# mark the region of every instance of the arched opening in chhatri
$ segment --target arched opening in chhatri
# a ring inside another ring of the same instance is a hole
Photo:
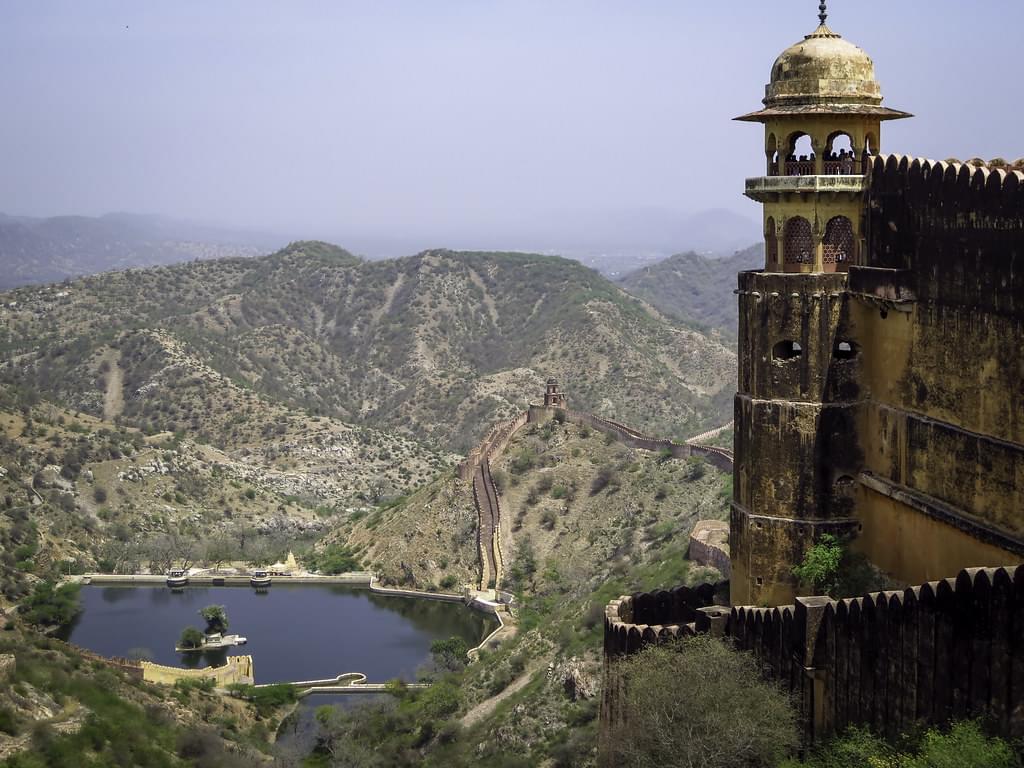
[[[828,137],[824,158],[824,173],[828,175],[851,175],[859,172],[859,164],[854,154],[852,139],[851,135],[843,131],[837,131]]]
[[[810,136],[806,133],[798,132],[791,135],[787,142],[788,153],[786,160],[786,175],[815,175],[815,161],[813,144]]]

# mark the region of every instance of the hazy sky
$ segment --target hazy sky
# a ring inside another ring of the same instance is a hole
[[[732,117],[758,108],[774,57],[816,26],[817,0],[504,0],[265,0],[0,0],[0,212],[28,215],[122,211],[159,213],[338,239],[348,232],[475,232],[491,227],[508,230],[569,211],[604,212],[654,208],[685,212],[721,206],[757,218],[757,207],[740,195],[744,177],[762,171],[761,126],[731,122]],[[1006,0],[832,0],[829,24],[873,55],[888,105],[919,116],[885,128],[882,149],[935,157],[1024,156],[1019,48],[1013,37],[1024,27],[1024,1]]]

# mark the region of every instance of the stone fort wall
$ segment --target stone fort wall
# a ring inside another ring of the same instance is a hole
[[[808,737],[813,740],[855,724],[871,726],[876,732],[895,736],[920,723],[942,723],[954,718],[987,717],[1002,734],[1016,739],[1024,735],[1024,567],[969,569],[954,577],[898,591],[877,593],[854,599],[834,600],[824,597],[798,598],[794,604],[773,608],[712,606],[713,586],[625,596],[607,606],[605,622],[605,688],[602,700],[602,736],[629,715],[622,702],[626,683],[616,671],[616,660],[649,645],[706,631],[730,639],[738,649],[752,652],[762,662],[765,674],[791,692],[798,702]],[[602,755],[609,755],[608,743],[603,744]]]
[[[736,399],[736,463],[731,544],[734,603],[788,604],[796,593],[791,568],[821,533],[851,534],[854,547],[901,584],[927,583],[968,567],[993,567],[1024,558],[1024,343],[1024,173],[895,156],[877,157],[870,166],[866,198],[863,259],[845,274],[791,274],[747,272],[739,274],[740,340],[739,394]],[[787,355],[786,342],[799,344],[799,352]]]

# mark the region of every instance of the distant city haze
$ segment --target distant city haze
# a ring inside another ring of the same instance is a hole
[[[760,231],[758,206],[742,197],[743,178],[763,171],[762,128],[730,119],[759,107],[774,57],[816,27],[817,0],[707,2],[638,0],[464,0],[268,1],[0,0],[0,90],[6,110],[0,125],[0,212],[29,216],[137,212],[248,228],[289,238],[323,238],[372,256],[399,255],[434,246],[572,251],[735,249],[755,241]],[[913,112],[917,118],[884,126],[883,150],[941,158],[1024,156],[1019,60],[1012,34],[1024,24],[1024,4],[1016,0],[842,0],[832,0],[829,25],[872,55],[888,106]]]

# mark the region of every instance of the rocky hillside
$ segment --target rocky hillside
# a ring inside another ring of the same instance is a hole
[[[47,218],[14,217],[0,214],[0,263],[4,268],[0,276],[0,289],[35,283],[53,282],[76,276],[132,267],[142,267],[193,260],[256,255],[264,251],[260,246],[265,239],[249,234],[150,216],[113,214],[100,217],[66,216]]]
[[[564,259],[520,254],[428,252],[400,260],[367,263],[324,243],[299,243],[265,258],[220,260],[92,276],[58,287],[20,289],[1,296],[2,379],[84,412],[150,431],[178,432],[225,449],[237,449],[286,429],[299,413],[397,432],[448,450],[466,450],[495,419],[522,409],[548,375],[560,377],[574,405],[657,432],[682,436],[727,419],[734,387],[735,355],[720,344],[627,295],[593,271]]]
[[[200,766],[239,768],[271,764],[269,737],[281,715],[276,711],[261,713],[240,700],[215,694],[206,686],[182,685],[169,689],[146,683],[57,641],[7,622],[0,638],[0,764],[12,768],[78,768],[86,766],[137,766],[141,768],[181,768]]]
[[[733,292],[737,284],[736,276],[739,271],[764,268],[763,244],[757,244],[726,258],[709,258],[692,252],[675,255],[665,260],[626,274],[617,281],[620,287],[658,308],[661,312],[702,329],[719,331],[729,339],[734,339],[738,331],[738,313],[736,300]]]
[[[219,561],[274,562],[293,550],[299,555],[333,526],[335,517],[364,513],[388,499],[423,484],[450,465],[454,457],[431,452],[412,440],[319,417],[300,417],[278,408],[275,430],[244,448],[230,451],[168,432],[145,434],[139,429],[62,409],[48,402],[31,404],[0,388],[0,607],[18,600],[37,579],[82,571],[137,572],[142,566],[165,570],[173,560],[212,563]]]
[[[448,724],[430,730],[374,711],[354,715],[348,731],[352,750],[372,748],[385,755],[400,754],[394,765],[471,766],[515,754],[520,760],[509,765],[594,766],[597,710],[600,698],[602,618],[605,604],[613,597],[635,591],[719,580],[717,571],[692,564],[687,558],[688,534],[699,519],[727,519],[732,478],[697,459],[679,460],[626,447],[584,427],[553,422],[526,427],[515,436],[503,457],[492,465],[508,530],[503,530],[508,580],[502,586],[517,592],[517,632],[456,676]],[[344,522],[329,538],[357,549],[374,568],[418,587],[461,582],[476,541],[456,534],[472,507],[467,484],[451,478],[387,510],[359,520]],[[376,742],[361,742],[383,720],[391,728]]]

